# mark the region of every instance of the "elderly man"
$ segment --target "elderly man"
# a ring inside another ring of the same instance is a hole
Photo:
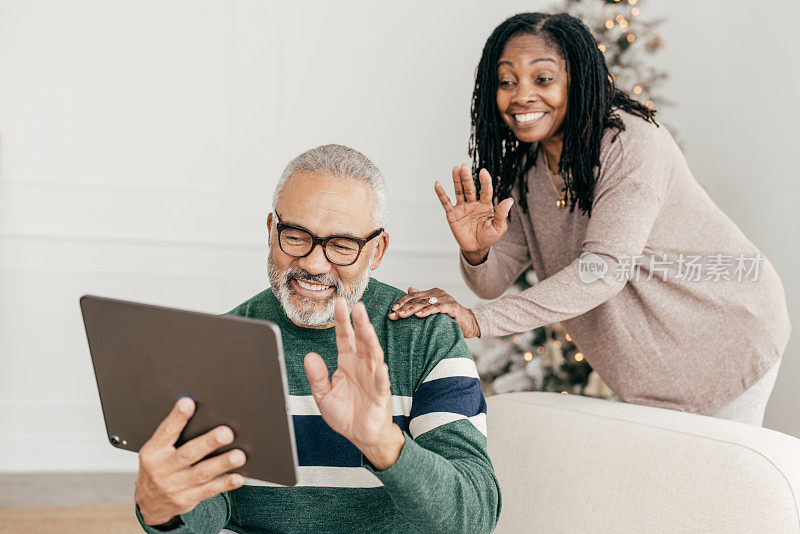
[[[181,398],[142,449],[135,495],[137,517],[146,532],[204,533],[327,532],[413,532],[470,533],[491,532],[500,512],[500,492],[486,448],[485,404],[474,364],[456,322],[444,313],[398,322],[387,319],[392,306],[404,293],[370,277],[370,271],[378,268],[387,250],[385,189],[380,171],[361,153],[340,145],[326,145],[305,152],[289,163],[278,182],[269,219],[269,288],[238,306],[228,314],[273,321],[281,328],[299,462],[299,484],[294,487],[268,485],[230,472],[246,462],[239,449],[201,461],[205,456],[234,439],[231,429],[223,425],[176,448],[174,444],[195,408],[190,398]]]

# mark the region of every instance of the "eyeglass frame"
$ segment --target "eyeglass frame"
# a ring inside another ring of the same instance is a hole
[[[384,232],[383,226],[364,238],[360,238],[352,236],[337,234],[324,237],[319,237],[306,228],[299,226],[286,223],[280,222],[280,216],[274,211],[276,219],[276,227],[278,234],[278,245],[282,252],[292,257],[298,258],[302,258],[306,257],[312,253],[317,245],[321,245],[323,254],[328,262],[334,265],[341,266],[349,266],[355,264],[359,257],[364,247],[368,242],[377,237]],[[307,233],[311,238],[312,242],[312,246],[306,254],[300,255],[291,254],[285,251],[282,246],[280,237],[283,230],[292,229]],[[326,247],[328,242],[334,239],[347,239],[356,243],[359,248],[352,263],[343,264],[332,261],[328,256]]]

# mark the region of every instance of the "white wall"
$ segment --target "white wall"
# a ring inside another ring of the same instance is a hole
[[[770,2],[763,13],[753,9],[754,4],[745,1],[705,0],[648,1],[647,13],[666,18],[663,35],[667,47],[661,55],[664,67],[670,75],[665,94],[678,105],[665,111],[664,118],[679,129],[686,156],[695,176],[719,206],[738,224],[745,234],[773,263],[784,284],[789,312],[794,331],[784,356],[765,420],[764,426],[800,437],[800,347],[797,334],[800,330],[800,286],[797,275],[800,264],[800,211],[797,206],[800,195],[800,173],[796,157],[800,146],[800,109],[796,104],[800,89],[800,44],[797,38],[797,25],[800,20],[800,2],[789,0]]]
[[[432,189],[433,179],[447,180],[449,167],[466,159],[472,77],[484,41],[497,23],[513,13],[547,7],[549,2],[372,2],[163,1],[115,2],[104,1],[0,0],[0,387],[0,471],[70,470],[134,470],[136,458],[108,446],[78,306],[79,295],[93,293],[220,313],[266,287],[265,219],[276,178],[288,159],[310,146],[334,141],[354,146],[372,158],[387,174],[390,199],[390,252],[378,275],[394,285],[440,286],[473,303],[455,268],[455,250]],[[680,106],[664,114],[680,129],[692,168],[714,197],[775,264],[791,297],[799,292],[789,274],[798,264],[797,252],[782,245],[799,220],[789,203],[797,197],[797,173],[789,158],[797,139],[798,110],[786,104],[797,92],[799,75],[781,60],[799,49],[789,38],[791,21],[799,19],[796,1],[771,2],[771,10],[785,13],[765,26],[733,11],[729,2],[690,3],[684,0],[645,4],[643,11],[666,15],[664,65],[671,74],[670,95]],[[791,381],[800,379],[800,361],[788,353],[766,423],[800,436],[799,399]],[[800,315],[790,298],[795,323]]]

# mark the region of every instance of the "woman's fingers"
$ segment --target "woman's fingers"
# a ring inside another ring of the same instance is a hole
[[[463,203],[465,199],[464,194],[460,172],[460,166],[453,167],[452,174],[455,194],[456,204]]]
[[[453,298],[444,291],[438,288],[434,288],[426,291],[418,291],[410,294],[400,299],[393,307],[394,311],[389,314],[390,319],[396,319],[411,316],[424,309],[430,307],[432,313],[440,309],[440,307],[455,302]],[[434,305],[428,300],[432,297],[436,297],[437,301]]]
[[[470,169],[466,164],[462,164],[459,170],[460,172],[461,184],[466,202],[476,202],[476,187]]]
[[[420,317],[425,317],[432,314],[439,313],[444,313],[451,316],[451,317],[456,318],[456,308],[457,304],[455,302],[443,304],[429,305],[424,307],[418,311],[414,313],[415,316]]]
[[[493,218],[492,223],[495,228],[504,232],[506,225],[509,212],[514,202],[513,198],[509,197],[500,202],[495,209],[495,213]]]
[[[393,305],[392,310],[395,311],[402,307],[405,303],[414,298],[416,298],[415,293],[419,292],[418,290],[410,286],[407,291],[408,295],[402,297]]]
[[[479,173],[479,179],[481,187],[480,196],[480,202],[482,203],[491,205],[492,202],[493,192],[491,176],[486,169],[481,169]]]
[[[453,210],[454,206],[453,206],[451,201],[445,192],[443,186],[437,181],[435,181],[434,188],[437,195],[446,213],[448,213]]]

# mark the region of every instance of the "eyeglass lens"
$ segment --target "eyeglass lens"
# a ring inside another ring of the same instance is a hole
[[[345,265],[351,264],[355,262],[359,254],[360,248],[358,243],[351,239],[338,237],[329,240],[326,244],[325,249],[325,253],[329,261],[333,263]],[[281,249],[286,253],[293,256],[303,256],[309,253],[314,243],[310,234],[302,230],[293,228],[286,228],[281,232],[280,239]]]

